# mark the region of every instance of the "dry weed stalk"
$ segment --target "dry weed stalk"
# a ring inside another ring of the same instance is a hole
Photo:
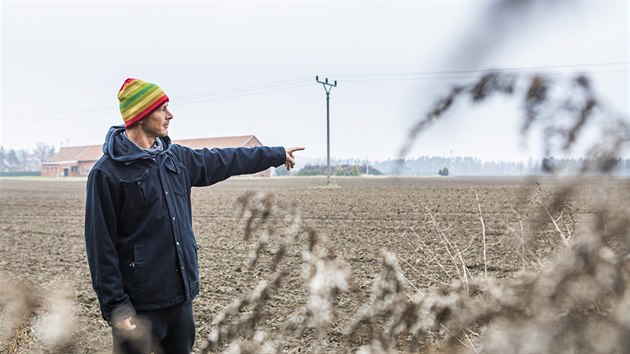
[[[482,228],[482,235],[483,251],[484,273],[485,278],[487,278],[487,255],[486,234],[485,224],[484,221],[481,206],[481,201],[480,203],[479,197],[476,191],[475,190],[475,195],[478,205],[479,216]]]
[[[627,336],[629,330],[619,318],[617,310],[624,307],[628,290],[629,269],[623,255],[606,245],[606,238],[620,236],[616,233],[612,235],[594,227],[571,244],[568,251],[560,253],[553,264],[539,273],[526,273],[507,284],[518,295],[516,299],[524,311],[513,313],[502,308],[497,314],[494,327],[487,335],[486,346],[489,351],[550,352],[561,351],[600,352],[627,352],[629,343],[620,334]],[[629,228],[626,213],[622,229],[618,229],[627,239]],[[593,336],[597,333],[608,333],[609,340],[603,343]],[[611,222],[617,217],[601,211],[598,215]],[[526,339],[537,338],[534,341]]]
[[[545,352],[570,351],[623,352],[629,351],[628,321],[613,311],[630,309],[626,302],[629,296],[626,284],[629,277],[627,255],[630,250],[630,214],[628,210],[615,214],[610,213],[604,201],[596,208],[599,224],[580,237],[576,237],[576,222],[570,200],[577,187],[580,176],[587,173],[607,174],[611,171],[622,146],[630,141],[630,133],[626,119],[619,117],[600,126],[600,134],[605,138],[588,148],[589,158],[580,167],[579,176],[563,186],[547,201],[541,188],[533,197],[560,236],[564,248],[550,265],[537,272],[527,272],[503,282],[487,275],[487,266],[485,226],[478,195],[477,199],[483,239],[484,279],[469,281],[466,276],[466,268],[460,252],[451,244],[434,217],[426,208],[435,230],[459,274],[459,280],[440,292],[418,293],[409,301],[403,294],[401,277],[396,277],[397,262],[391,253],[383,257],[383,271],[376,281],[371,305],[363,307],[348,327],[348,336],[356,333],[363,323],[367,322],[372,343],[361,348],[361,352],[384,353],[396,351],[396,336],[402,333],[410,334],[408,350],[415,351],[419,338],[430,334],[436,340],[445,335],[447,350],[454,350],[453,343],[459,342],[470,351],[509,352]],[[525,117],[522,130],[524,136],[536,125],[542,126],[544,155],[549,156],[555,152],[570,152],[588,123],[612,116],[595,96],[588,79],[581,75],[576,76],[559,89],[559,83],[541,75],[523,78],[511,73],[490,72],[474,83],[455,86],[410,132],[408,140],[398,155],[403,159],[417,136],[453,106],[457,99],[468,94],[474,102],[481,102],[494,93],[513,95],[523,91]],[[390,327],[375,330],[374,317],[388,315]],[[611,330],[613,341],[596,340],[596,335]],[[546,160],[542,167],[553,173],[561,169]],[[475,346],[468,333],[474,330],[482,333]],[[517,211],[521,228],[521,240],[532,240],[525,233],[522,220]],[[529,234],[538,236],[544,224],[538,223]],[[460,272],[454,254],[460,257],[464,272]],[[617,248],[610,248],[608,240],[615,240]],[[524,243],[522,255],[524,261],[525,249]]]
[[[36,286],[1,275],[0,280],[0,347],[2,351],[9,354],[16,353],[21,349],[33,342],[33,335],[30,323],[42,305],[42,297]]]
[[[19,333],[22,332],[19,327],[21,323],[28,320],[41,305],[41,298],[36,290],[36,288],[25,283],[14,280],[4,276],[0,278],[0,342],[4,343],[11,338],[16,339],[24,336],[15,336]]]
[[[70,299],[69,289],[62,284],[53,284],[53,291],[47,295],[40,287],[2,275],[0,281],[0,350],[7,353],[15,353],[29,346],[38,346],[44,349],[67,353],[74,334],[74,308]]]
[[[457,272],[458,277],[467,287],[468,281],[468,269],[464,260],[462,253],[459,249],[456,244],[451,243],[451,242],[442,229],[433,214],[431,213],[429,208],[425,205],[426,212],[429,217],[434,228],[437,233],[440,237],[440,240],[450,258],[453,265]],[[438,263],[448,276],[451,278],[451,276],[442,265]],[[460,266],[457,262],[455,256],[456,254],[461,264],[461,272],[460,270]]]
[[[410,297],[403,290],[404,278],[394,254],[382,250],[381,264],[383,268],[373,285],[370,303],[363,306],[347,326],[346,334],[347,338],[355,336],[366,326],[371,343],[361,347],[357,351],[363,353],[390,353],[397,352],[397,348],[406,343],[408,352],[418,352],[422,339],[433,340],[442,333],[450,333],[452,338],[457,340],[463,335],[468,342],[459,341],[470,350],[477,352],[467,333],[468,329],[457,323],[464,321],[465,316],[475,312],[476,306],[467,307],[468,303],[477,303],[481,301],[472,297],[461,281],[456,280],[450,291],[429,292],[425,293],[417,291],[415,295]],[[428,349],[425,343],[424,349]]]
[[[514,207],[510,207],[512,212],[515,213],[518,219],[520,228],[520,233],[518,233],[520,246],[521,248],[521,256],[522,266],[521,266],[523,270],[525,269],[526,261],[525,262],[526,256],[525,257],[526,251],[525,252],[526,247],[526,240],[524,227],[523,223],[523,219],[521,215]]]
[[[432,124],[440,118],[461,98],[468,95],[474,103],[482,102],[496,93],[510,96],[521,95],[524,113],[521,132],[525,138],[535,126],[540,126],[543,135],[542,146],[544,156],[550,157],[557,153],[570,152],[575,146],[581,134],[591,125],[598,124],[597,128],[590,130],[598,133],[601,138],[587,148],[589,159],[584,160],[580,167],[580,173],[599,172],[610,173],[614,168],[621,148],[630,141],[630,130],[627,120],[607,110],[594,93],[589,79],[583,75],[576,75],[567,81],[555,80],[541,74],[528,76],[496,71],[485,74],[476,82],[454,86],[448,94],[437,102],[434,106],[411,130],[399,153],[399,159],[404,159],[418,136]],[[562,166],[544,163],[542,167],[551,172],[561,170]]]
[[[570,183],[562,187],[556,192],[556,196],[548,206],[545,200],[545,194],[542,189],[541,185],[537,183],[539,189],[534,198],[537,204],[542,208],[541,213],[544,212],[545,215],[549,217],[555,229],[559,234],[563,242],[564,246],[569,246],[569,241],[573,235],[572,235],[575,228],[575,220],[573,216],[574,212],[570,200],[571,195],[575,192],[576,182]],[[563,222],[565,230],[563,231],[558,222],[565,219]],[[558,216],[554,218],[553,214],[558,214]],[[571,226],[568,225],[570,221]]]
[[[252,292],[241,299],[236,300],[216,315],[212,323],[212,330],[207,339],[201,346],[201,353],[217,350],[222,343],[228,343],[227,352],[280,352],[284,347],[287,339],[293,332],[300,332],[309,327],[316,329],[319,341],[324,339],[333,317],[336,300],[339,294],[347,290],[350,274],[349,268],[345,262],[338,260],[332,252],[324,247],[323,241],[314,229],[304,224],[298,208],[292,203],[286,210],[275,205],[272,194],[256,193],[247,193],[238,199],[238,211],[245,224],[244,232],[246,241],[254,234],[258,233],[259,237],[249,264],[251,268],[257,263],[262,249],[267,243],[277,224],[270,225],[269,220],[279,219],[279,213],[285,213],[284,220],[287,224],[285,233],[272,259],[270,267],[272,273],[267,281],[263,281]],[[302,256],[304,267],[303,277],[308,286],[309,296],[307,304],[288,319],[282,331],[275,337],[270,338],[257,327],[263,316],[265,303],[281,288],[281,283],[288,273],[288,269],[276,270],[286,255],[290,246],[295,244],[301,233],[305,235]],[[252,308],[239,316],[239,312]]]
[[[410,316],[401,316],[408,313],[406,304],[407,296],[403,293],[404,281],[400,268],[394,254],[383,250],[381,254],[380,262],[382,266],[382,271],[375,280],[372,287],[372,291],[369,304],[366,304],[361,307],[347,326],[345,335],[348,340],[353,336],[365,325],[367,326],[368,338],[371,338],[371,343],[367,346],[359,348],[359,352],[389,352],[392,348],[392,337],[397,335],[403,327],[399,323]],[[378,327],[378,319],[383,316],[390,315],[389,320],[389,324],[385,330]]]
[[[371,344],[359,348],[362,353],[395,353],[405,342],[408,351],[417,352],[422,338],[431,338],[437,344],[423,348],[429,350],[459,351],[458,342],[468,351],[481,352],[522,352],[537,353],[573,351],[615,353],[630,350],[630,323],[627,319],[628,312],[630,269],[626,256],[608,247],[605,240],[623,235],[630,236],[630,227],[626,212],[613,214],[609,211],[598,213],[600,222],[606,221],[615,225],[613,234],[602,232],[604,225],[593,225],[591,232],[575,241],[546,268],[537,273],[524,271],[511,279],[501,281],[491,276],[471,281],[468,287],[456,280],[449,288],[425,293],[417,292],[410,300],[402,289],[404,283],[394,254],[384,252],[382,260],[383,270],[375,281],[370,304],[363,306],[347,327],[347,337],[357,335],[366,324]],[[380,317],[386,317],[386,326],[378,327]],[[470,333],[481,333],[481,337],[470,339]],[[598,336],[605,335],[608,340],[599,340]]]
[[[275,272],[270,276],[269,280],[263,281],[249,294],[241,299],[237,299],[216,315],[212,322],[212,329],[206,341],[200,347],[200,353],[207,353],[216,349],[222,342],[237,341],[234,345],[240,347],[257,346],[258,338],[255,337],[257,324],[263,316],[264,306],[277,290],[280,286],[280,282],[286,274],[283,272]],[[239,341],[241,335],[248,339],[247,341]],[[232,321],[228,321],[232,316],[239,317]]]
[[[443,286],[448,286],[454,277],[440,262],[438,252],[431,247],[415,229],[416,228],[410,225],[410,231],[414,234],[419,245],[409,244],[410,248],[415,246],[415,252],[420,253],[420,257],[417,258],[413,265],[403,259],[405,263],[417,273],[417,275],[435,284],[439,284]],[[430,268],[436,264],[446,276],[445,280],[438,277],[431,277],[415,268],[421,260],[426,268]],[[472,237],[470,243],[460,254],[466,253],[476,238]],[[430,257],[425,258],[421,256],[426,252]],[[462,268],[466,269],[465,264],[462,262]],[[440,243],[442,243],[441,236],[440,236]]]
[[[249,240],[254,232],[260,230],[260,233],[255,246],[250,255],[249,266],[252,267],[256,264],[259,256],[266,246],[269,240],[273,235],[274,229],[272,223],[268,222],[272,214],[273,200],[273,194],[269,193],[261,193],[249,192],[240,196],[236,201],[238,217],[245,220],[244,229],[244,237],[245,241]]]
[[[592,207],[597,220],[577,237],[577,225],[571,201],[583,175],[595,173],[606,175],[611,172],[621,148],[630,141],[629,125],[622,116],[599,127],[603,138],[588,149],[589,158],[583,162],[576,178],[570,178],[547,199],[541,188],[532,198],[542,210],[536,221],[548,218],[561,238],[564,249],[555,256],[555,260],[537,272],[524,272],[510,280],[500,281],[490,277],[464,284],[456,281],[449,289],[429,295],[418,293],[411,302],[398,295],[405,304],[392,304],[390,311],[404,307],[411,321],[428,318],[445,331],[448,351],[453,350],[452,343],[459,342],[470,351],[499,352],[626,352],[630,349],[628,311],[628,294],[630,235],[630,213],[627,207],[609,206],[604,199]],[[459,97],[469,94],[474,102],[479,102],[494,93],[513,95],[525,87],[524,102],[525,117],[522,131],[524,135],[537,124],[543,126],[545,156],[557,151],[570,152],[586,126],[599,118],[611,116],[592,92],[589,80],[579,74],[570,81],[564,91],[557,89],[557,82],[540,75],[533,76],[526,84],[514,74],[489,73],[473,84],[456,86],[414,127],[399,156],[404,157],[416,136],[449,109]],[[368,352],[379,353],[393,351],[392,341],[380,339],[385,331],[373,337],[379,339],[364,350]],[[540,235],[544,224],[539,222],[525,235],[522,219],[519,215],[522,241],[532,241],[532,235]],[[441,303],[443,311],[421,314],[425,302]],[[550,173],[559,172],[562,168],[546,161],[542,166]],[[418,324],[411,330],[413,341],[427,328]],[[481,329],[478,345],[474,345],[467,333]],[[443,238],[443,233],[436,227],[436,232]],[[601,340],[603,333],[608,340]]]

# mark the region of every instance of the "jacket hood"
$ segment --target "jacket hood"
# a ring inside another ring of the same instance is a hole
[[[103,153],[110,156],[114,160],[122,162],[131,162],[140,159],[153,157],[149,152],[138,147],[135,143],[128,139],[124,133],[126,129],[124,125],[111,126],[106,136],[102,149]],[[163,144],[164,148],[159,154],[163,153],[169,149],[171,145],[171,140],[167,135],[166,137],[160,138]]]

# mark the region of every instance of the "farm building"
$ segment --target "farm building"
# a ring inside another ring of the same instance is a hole
[[[50,177],[61,176],[87,176],[95,163],[103,155],[102,150],[102,145],[92,145],[86,146],[62,147],[59,152],[54,155],[41,165],[41,175]],[[252,147],[263,145],[254,135],[247,135],[245,136],[219,137],[194,139],[174,140],[172,143],[190,147],[194,149],[209,148]],[[256,174],[256,176],[270,176],[271,170],[269,169]]]

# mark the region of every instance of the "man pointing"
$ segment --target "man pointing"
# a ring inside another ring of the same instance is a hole
[[[173,116],[168,107],[169,99],[162,89],[154,84],[136,79],[126,79],[118,93],[121,114],[125,125],[110,127],[103,146],[103,155],[90,172],[87,184],[85,231],[86,250],[93,286],[98,298],[103,318],[112,326],[113,353],[191,353],[195,337],[195,325],[192,310],[192,301],[199,292],[199,274],[197,258],[197,244],[192,228],[191,187],[207,186],[240,174],[251,174],[284,164],[289,170],[295,166],[294,152],[305,148],[262,147],[213,149],[193,149],[172,143],[168,135],[168,128]]]

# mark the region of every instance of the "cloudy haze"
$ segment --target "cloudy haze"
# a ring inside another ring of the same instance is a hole
[[[558,75],[577,71],[589,74],[599,95],[616,111],[628,116],[628,3],[624,1],[574,2],[535,2],[496,16],[489,1],[280,2],[276,1],[183,2],[2,2],[2,112],[0,144],[6,148],[32,148],[40,141],[57,146],[101,144],[109,126],[122,123],[117,107],[116,92],[127,77],[140,78],[160,85],[170,97],[174,119],[170,127],[170,136],[175,139],[254,134],[266,145],[304,145],[307,149],[302,155],[315,158],[326,156],[326,124],[325,95],[322,86],[315,82],[315,75],[339,81],[331,94],[331,153],[333,157],[379,160],[396,157],[410,127],[423,117],[422,113],[454,83],[474,80],[478,74],[473,71],[491,68],[529,68]],[[519,128],[518,103],[493,100],[471,111],[461,106],[417,139],[409,155],[474,156],[487,160],[516,160],[538,155],[534,144],[523,150],[516,135]],[[473,72],[455,75],[443,72],[464,70]]]

